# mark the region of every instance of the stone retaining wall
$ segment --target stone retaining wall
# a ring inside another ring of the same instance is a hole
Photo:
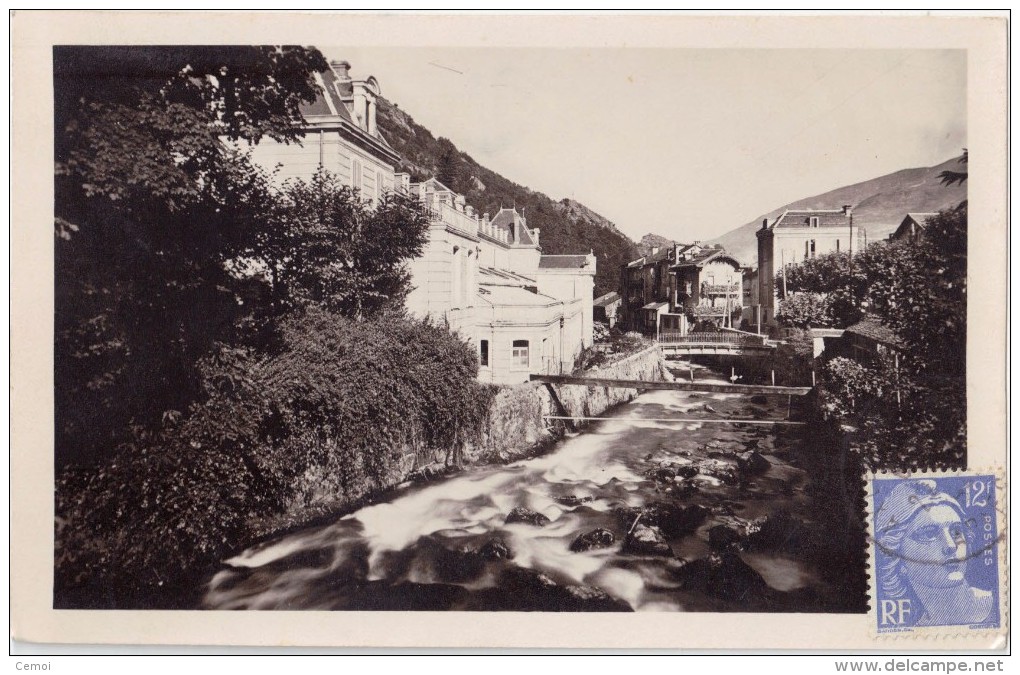
[[[546,415],[580,417],[598,416],[617,405],[631,401],[638,393],[636,389],[571,385],[550,385],[539,383],[526,383],[502,389],[496,397],[490,410],[488,422],[481,441],[476,445],[465,450],[464,458],[467,463],[476,464],[511,461],[539,454],[552,443],[561,438],[566,430],[586,426],[584,422],[575,423],[543,419]],[[621,360],[585,371],[583,375],[607,378],[661,381],[674,379],[666,368],[659,347],[651,347]]]

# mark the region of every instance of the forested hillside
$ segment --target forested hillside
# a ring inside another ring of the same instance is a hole
[[[379,125],[385,137],[403,158],[400,170],[410,172],[413,181],[435,176],[447,186],[466,197],[468,203],[482,213],[495,214],[501,206],[514,206],[526,216],[529,227],[541,229],[540,242],[544,254],[577,254],[593,250],[597,258],[597,272],[594,291],[597,296],[617,289],[620,265],[638,256],[634,243],[617,229],[613,223],[578,202],[567,199],[556,201],[544,194],[520,185],[481,165],[446,138],[436,138],[429,130],[415,122],[411,116],[389,101],[381,98],[379,102]]]

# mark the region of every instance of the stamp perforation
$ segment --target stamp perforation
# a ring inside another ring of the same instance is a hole
[[[982,639],[998,637],[1007,634],[1009,613],[1008,580],[1008,534],[1007,530],[1008,494],[1005,488],[1004,469],[999,467],[983,470],[976,469],[960,470],[923,470],[904,472],[882,470],[865,472],[865,515],[867,531],[868,620],[870,637],[887,641],[906,640],[928,640],[933,641],[966,638]],[[994,540],[996,571],[995,588],[991,589],[996,596],[997,612],[997,625],[961,624],[943,625],[905,626],[899,629],[879,630],[878,586],[880,582],[878,563],[879,542],[876,537],[876,481],[937,481],[941,479],[961,479],[991,475],[994,481],[995,498],[993,511],[995,515],[995,536]]]

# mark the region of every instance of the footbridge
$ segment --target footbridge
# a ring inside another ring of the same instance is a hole
[[[682,334],[678,332],[660,332],[657,341],[666,359],[676,359],[698,355],[740,355],[765,354],[775,349],[776,345],[768,340],[766,336],[733,330],[726,332],[701,332]]]

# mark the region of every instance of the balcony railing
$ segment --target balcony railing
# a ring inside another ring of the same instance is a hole
[[[658,342],[664,344],[704,344],[708,345],[715,344],[746,345],[765,345],[765,336],[757,336],[728,332],[699,332],[689,333],[685,335],[679,332],[671,331],[659,331]]]
[[[724,317],[728,314],[726,306],[696,305],[689,311],[696,317]]]
[[[741,290],[740,284],[704,284],[702,287],[702,294],[711,295],[718,295],[739,294]]]
[[[445,203],[434,201],[426,207],[426,209],[430,222],[441,222],[455,230],[473,237],[477,236],[479,225],[477,220],[473,217],[468,215]]]

